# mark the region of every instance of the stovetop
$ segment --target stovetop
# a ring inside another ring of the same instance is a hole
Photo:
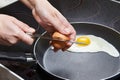
[[[120,5],[119,0],[118,1],[110,0],[82,0],[82,3],[81,0],[69,0],[69,3],[68,0],[63,0],[65,1],[59,0],[49,0],[53,6],[54,6],[71,22],[84,22],[95,23],[102,24],[115,29],[118,31],[120,31]],[[22,77],[26,80],[50,80],[52,79],[48,79],[46,74],[39,69],[37,64],[35,63],[18,62],[12,61],[3,61],[1,60],[0,62],[16,73]],[[8,6],[1,9],[0,8],[0,13],[8,14],[14,16],[24,22],[35,28],[37,31],[41,33],[44,32],[44,29],[40,28],[38,28],[38,24],[37,23],[33,18],[30,10],[20,2],[17,2],[13,4]],[[9,54],[9,52],[15,52],[13,53],[20,52],[26,53],[27,52],[32,53],[33,47],[35,45],[29,46],[21,42],[17,44],[10,47],[0,45],[0,52],[4,52]],[[116,79],[116,80],[120,79],[120,78]]]

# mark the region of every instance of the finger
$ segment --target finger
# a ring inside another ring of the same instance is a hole
[[[25,33],[20,27],[19,29],[18,25],[13,24],[14,27],[16,27],[16,31],[14,32],[13,37],[16,37],[17,39],[22,41],[28,44],[29,45],[31,45],[33,43],[34,39],[30,36],[27,34],[26,35],[26,31]]]
[[[71,41],[75,41],[76,37],[76,31],[71,31],[70,38]],[[69,44],[70,44],[70,43],[69,42]]]
[[[16,20],[13,21],[14,25],[15,24],[25,32],[29,32],[34,33],[35,31],[35,29],[31,27],[30,27],[26,24],[16,19]]]
[[[65,33],[67,34],[70,36],[70,40],[74,41],[75,40],[76,32],[74,28],[63,15],[62,15],[59,11],[56,15],[59,20],[63,25],[64,27],[65,25],[64,30],[61,31],[67,32]]]
[[[59,13],[55,8],[56,13],[55,11],[53,16],[49,16],[47,17],[51,20],[49,20],[53,26],[54,26],[56,30],[63,34],[67,34],[66,35],[70,34],[70,30],[69,26],[71,27],[73,26],[70,26],[70,22],[69,24],[67,21],[61,13]],[[66,24],[66,25],[63,24],[67,23]]]
[[[72,44],[64,43],[66,44],[64,48],[62,48],[62,51],[66,51]]]
[[[66,33],[65,26],[57,19],[52,20],[51,18],[51,22],[52,26],[54,26],[55,29],[59,32],[63,34],[69,34],[67,31]]]
[[[28,44],[28,45],[32,45],[32,44],[34,41],[34,39],[30,36],[27,34],[23,32],[22,31],[19,35],[19,39],[24,42]]]

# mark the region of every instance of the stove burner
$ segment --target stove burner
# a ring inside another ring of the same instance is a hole
[[[112,27],[117,30],[120,31],[120,17],[115,17],[117,18],[113,19],[111,23],[112,23]]]
[[[97,1],[93,0],[76,0],[72,1],[74,0],[69,0],[69,2],[67,1],[63,2],[65,3],[62,2],[60,3],[61,13],[63,13],[63,15],[70,19],[70,18],[74,19],[78,19],[76,20],[81,19],[79,20],[85,19],[98,15],[101,7],[100,6]]]

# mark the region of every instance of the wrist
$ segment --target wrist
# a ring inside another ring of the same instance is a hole
[[[39,3],[44,3],[45,1],[49,1],[47,0],[27,0],[34,6]]]
[[[34,7],[38,1],[42,1],[40,0],[28,0]]]

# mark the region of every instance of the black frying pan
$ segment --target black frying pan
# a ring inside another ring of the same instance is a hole
[[[74,53],[66,51],[65,52],[59,51],[55,53],[52,49],[49,44],[49,40],[46,40],[39,37],[35,43],[34,48],[34,54],[35,60],[38,64],[40,68],[51,76],[52,80],[100,80],[109,79],[117,77],[117,76],[120,72],[119,73],[120,67],[120,61],[119,57],[113,57],[109,55],[102,51],[98,52],[92,54],[87,52],[83,53]],[[90,34],[101,37],[106,40],[110,43],[120,52],[120,48],[119,50],[120,45],[119,40],[120,42],[120,36],[119,32],[116,31],[112,29],[100,24],[90,23],[72,23],[78,35],[79,34],[84,34],[88,35]],[[17,58],[12,59],[13,57],[11,58],[7,57],[8,58],[7,60],[13,59],[11,60],[16,60]],[[2,56],[2,59],[6,59],[7,58],[3,58],[7,56]],[[22,59],[26,60],[23,58],[19,58],[18,60]],[[46,32],[42,34],[46,34]]]
[[[34,52],[37,62],[39,65],[41,67],[46,71],[54,76],[59,78],[62,79],[79,80],[95,80],[106,79],[111,78],[117,75],[119,72],[120,66],[119,68],[120,62],[118,61],[120,61],[119,57],[113,57],[108,54],[107,54],[104,52],[103,51],[94,53],[92,54],[87,52],[83,53],[73,53],[66,51],[65,52],[59,51],[55,53],[49,45],[49,41],[39,38],[38,39],[35,44],[34,48]],[[78,35],[79,34],[83,34],[88,35],[90,34],[101,37],[106,40],[114,46],[120,53],[120,48],[119,50],[120,44],[120,35],[118,32],[103,25],[92,23],[75,23],[71,24],[73,25]]]

